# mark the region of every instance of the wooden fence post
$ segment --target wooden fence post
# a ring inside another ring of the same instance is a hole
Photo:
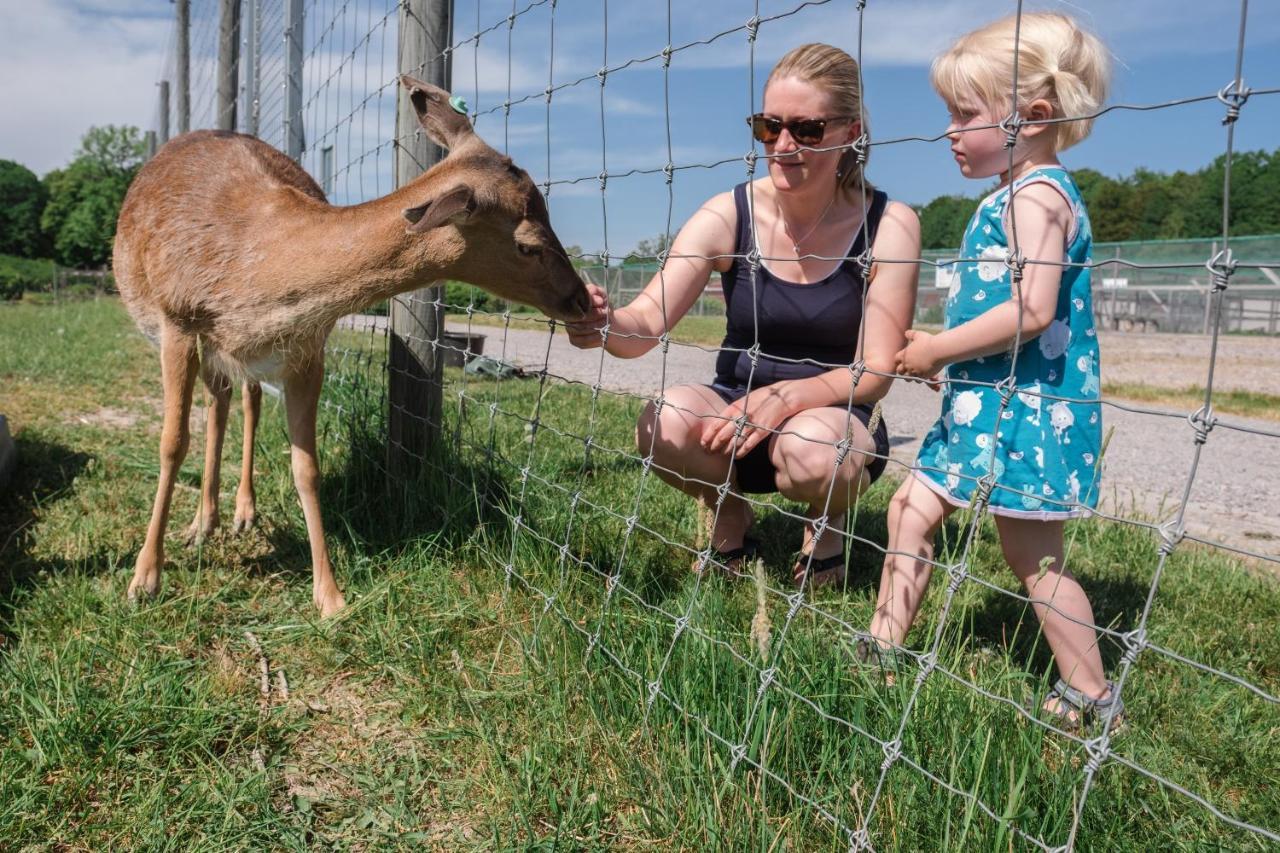
[[[240,0],[220,0],[220,13],[217,74],[215,127],[220,130],[233,131],[237,129],[237,94],[239,73],[240,19]]]
[[[439,298],[441,287],[435,286],[403,295],[391,300],[388,375],[389,425],[388,436],[388,470],[415,477],[440,428],[442,405],[442,360],[435,346],[443,328],[443,313]],[[452,0],[405,0],[400,5],[398,70],[448,90],[451,86],[451,54],[446,51],[452,40]],[[443,151],[427,139],[418,123],[406,91],[399,87],[396,133],[396,184],[401,187],[443,158]]]
[[[190,0],[176,0],[175,6],[176,22],[176,66],[177,104],[177,133],[182,134],[190,131]]]

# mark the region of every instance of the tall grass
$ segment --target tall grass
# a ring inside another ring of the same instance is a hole
[[[893,739],[913,680],[890,687],[854,665],[847,626],[865,626],[873,608],[878,555],[861,547],[849,587],[810,598],[787,629],[787,574],[801,533],[796,521],[772,509],[758,513],[765,562],[763,609],[757,585],[689,574],[697,518],[690,504],[628,457],[637,402],[562,384],[449,377],[442,438],[413,482],[385,471],[378,353],[338,360],[323,413],[324,503],[331,547],[349,606],[340,618],[321,624],[311,611],[307,549],[278,406],[268,401],[257,451],[261,528],[240,539],[221,532],[201,549],[183,550],[176,534],[195,509],[198,443],[181,475],[162,597],[134,610],[123,598],[155,486],[158,362],[114,302],[0,309],[0,404],[15,426],[22,466],[0,506],[0,835],[6,847],[211,849],[364,847],[846,849],[847,840],[822,813],[851,828],[862,824],[885,757],[873,739]],[[1053,845],[1065,842],[1088,755],[940,670],[1029,708],[1052,680],[1050,659],[1027,607],[973,582],[961,587],[944,630],[938,670],[923,685],[868,827],[878,850],[1027,849],[1022,832]],[[1274,702],[1149,649],[1141,656],[1125,690],[1130,723],[1112,743],[1117,755],[1200,795],[1236,819],[1280,829],[1280,715]],[[1206,550],[1179,548],[1167,564],[1147,630],[1153,644],[1236,675],[1274,695],[1280,686],[1280,591],[1274,578]],[[1114,761],[1104,764],[1081,814],[1081,849],[1266,849],[1265,839],[1222,823],[1201,806]],[[1100,621],[1121,631],[1133,628],[1152,580],[1159,542],[1139,528],[1087,521],[1071,527],[1071,566],[1090,592]],[[1015,589],[991,532],[984,529],[970,569],[999,589]],[[888,480],[863,498],[856,533],[883,542]],[[261,642],[270,671],[287,675],[263,698],[247,630]],[[910,643],[922,647],[936,628],[942,589],[935,588]],[[994,809],[996,821],[918,769]],[[956,556],[959,527],[945,531],[944,551]],[[759,670],[769,665],[777,680],[760,695]],[[1105,641],[1104,660],[1113,668],[1124,649]],[[232,423],[227,459],[238,459],[238,421]],[[229,498],[237,484],[230,464],[222,487]],[[760,623],[771,631],[761,659]]]

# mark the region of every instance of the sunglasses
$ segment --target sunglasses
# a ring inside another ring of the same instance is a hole
[[[806,146],[815,146],[821,142],[825,134],[825,129],[828,124],[847,120],[842,118],[824,119],[795,119],[787,121],[760,113],[748,117],[747,122],[751,127],[754,138],[761,143],[770,144],[776,143],[784,127],[798,144]]]

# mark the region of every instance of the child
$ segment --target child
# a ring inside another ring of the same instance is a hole
[[[910,330],[907,345],[897,356],[897,372],[926,380],[947,369],[942,415],[923,440],[914,474],[897,490],[889,512],[890,541],[869,642],[860,643],[860,657],[895,658],[915,618],[929,578],[934,536],[944,518],[989,487],[988,502],[1008,565],[1026,587],[1061,676],[1044,705],[1045,713],[1067,729],[1119,716],[1123,705],[1104,675],[1091,606],[1079,583],[1063,564],[1063,521],[1096,507],[1101,428],[1098,375],[1099,353],[1092,315],[1089,268],[1057,264],[1090,262],[1091,230],[1078,189],[1056,153],[1086,137],[1092,120],[1028,123],[1093,114],[1105,98],[1110,64],[1102,44],[1065,15],[1022,14],[1017,62],[1017,123],[1012,159],[1000,124],[1009,114],[1013,88],[1015,18],[1001,19],[963,37],[933,63],[930,80],[949,108],[951,119],[947,134],[961,173],[975,179],[999,176],[1000,186],[979,205],[964,234],[960,262],[947,302],[945,330],[936,335]],[[1006,385],[1012,368],[1015,388]]]

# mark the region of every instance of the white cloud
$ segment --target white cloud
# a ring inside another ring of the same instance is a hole
[[[0,28],[0,78],[6,82],[0,89],[0,114],[5,116],[5,132],[0,137],[0,158],[16,160],[40,175],[68,163],[84,132],[92,125],[131,124],[145,128],[153,126],[157,102],[156,82],[170,30],[169,4],[160,0],[150,0],[146,8],[162,10],[164,17],[149,17],[135,13],[115,18],[78,10],[63,0],[6,5],[5,25]],[[99,2],[91,8],[125,5]],[[135,11],[139,4],[127,4]]]

